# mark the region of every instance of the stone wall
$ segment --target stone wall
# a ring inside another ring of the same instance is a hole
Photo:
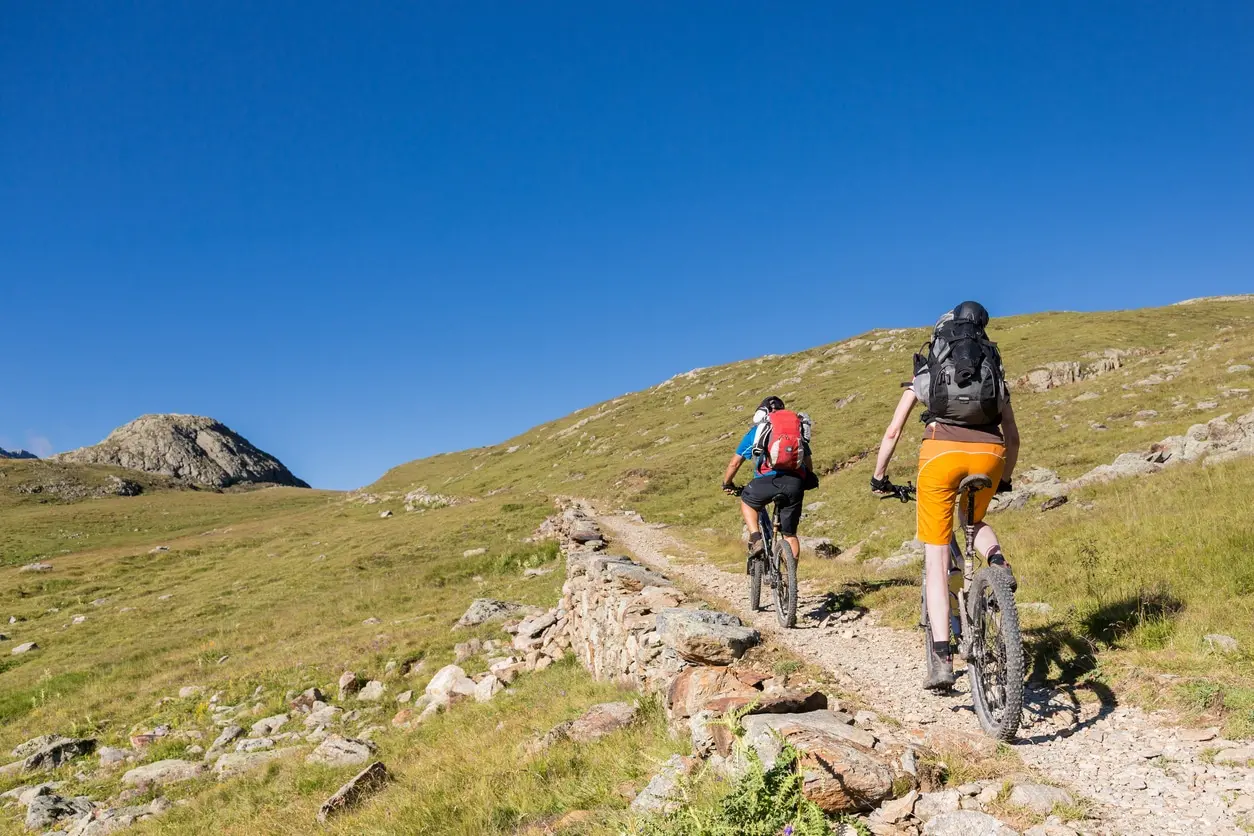
[[[692,602],[665,577],[625,557],[605,553],[606,543],[589,508],[567,500],[561,513],[546,523],[541,533],[560,538],[567,561],[567,578],[555,616],[563,637],[584,667],[598,679],[628,682],[648,692],[666,693],[679,673],[692,665],[728,665],[761,640],[758,632],[733,615],[705,608],[698,602]]]

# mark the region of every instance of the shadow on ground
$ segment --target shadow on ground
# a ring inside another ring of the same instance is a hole
[[[1027,677],[1024,712],[1031,718],[1033,727],[1049,730],[1026,738],[1027,742],[1040,742],[1074,734],[1108,715],[1120,703],[1115,690],[1099,676],[1097,654],[1100,649],[1114,646],[1143,624],[1166,621],[1176,617],[1184,608],[1183,602],[1167,593],[1153,592],[1104,603],[1074,622],[1060,620],[1024,631],[1025,664]],[[1093,699],[1085,700],[1085,692],[1096,698],[1097,708],[1092,710]]]

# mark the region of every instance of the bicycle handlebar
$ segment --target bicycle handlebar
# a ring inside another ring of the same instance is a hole
[[[885,493],[880,496],[881,500],[888,499],[896,499],[903,503],[907,503],[912,500],[916,499],[916,489],[912,482],[905,485],[892,485],[889,492]]]

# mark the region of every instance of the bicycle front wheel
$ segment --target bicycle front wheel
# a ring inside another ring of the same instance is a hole
[[[797,593],[797,559],[785,538],[781,536],[775,539],[774,558],[778,579],[775,587],[776,609],[780,625],[786,628],[796,627]]]
[[[987,567],[977,574],[970,589],[968,607],[971,636],[971,650],[968,669],[975,712],[984,731],[991,736],[1006,742],[1014,739],[1020,723],[1024,694],[1024,657],[1021,633],[1016,604],[1007,573],[995,567]]]

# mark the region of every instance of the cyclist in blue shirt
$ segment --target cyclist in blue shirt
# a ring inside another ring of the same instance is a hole
[[[771,396],[764,399],[754,414],[754,424],[741,440],[725,471],[722,487],[724,492],[734,495],[739,491],[742,502],[741,511],[750,535],[748,550],[750,562],[763,554],[764,548],[758,513],[772,502],[778,503],[780,514],[780,532],[791,547],[794,555],[800,557],[800,546],[797,534],[806,488],[817,487],[817,478],[813,475],[809,436],[809,419],[802,415],[802,430],[804,450],[804,462],[801,472],[777,471],[764,464],[764,436],[770,428],[769,414],[786,408],[780,397]],[[750,458],[754,458],[755,477],[741,490],[732,482],[741,465]]]

